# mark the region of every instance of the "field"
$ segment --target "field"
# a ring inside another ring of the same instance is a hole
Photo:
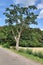
[[[18,48],[25,49],[30,49],[34,52],[43,52],[43,47],[33,47],[35,48],[31,47],[20,47]]]

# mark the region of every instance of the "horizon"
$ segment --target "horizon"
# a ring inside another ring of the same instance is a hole
[[[38,25],[31,25],[32,28],[41,28],[39,29],[43,30],[43,0],[38,0],[40,1],[36,0],[3,0],[5,1],[1,0],[0,3],[0,26],[2,26],[7,25],[5,23],[5,19],[6,17],[2,14],[4,13],[6,8],[9,7],[10,4],[15,4],[13,3],[18,4],[20,4],[22,6],[29,6],[31,2],[31,5],[35,5],[37,7],[37,11],[33,11],[37,14],[39,14],[39,16],[37,18]]]

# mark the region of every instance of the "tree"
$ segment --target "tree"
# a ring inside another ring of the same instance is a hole
[[[15,5],[10,5],[10,7],[8,8],[6,8],[6,10],[4,14],[6,17],[5,22],[8,23],[8,24],[11,28],[12,33],[14,38],[16,42],[16,49],[18,50],[20,38],[22,32],[24,28],[26,28],[30,27],[31,24],[37,24],[36,20],[38,15],[37,15],[31,10],[36,10],[38,9],[34,6],[22,7],[18,4],[17,5],[13,4]],[[13,29],[13,24],[15,27],[15,29]]]

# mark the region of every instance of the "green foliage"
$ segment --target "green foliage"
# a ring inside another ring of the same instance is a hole
[[[40,30],[40,29],[36,29],[36,28],[32,29],[31,28],[30,29],[24,29],[21,36],[22,41],[21,40],[20,45],[24,46],[24,47],[43,47],[43,31]],[[25,41],[25,43],[23,41]],[[24,43],[24,45],[22,45]],[[21,42],[22,42],[22,43]]]
[[[43,59],[43,52],[39,52],[41,51],[37,52],[33,52],[34,57],[35,56],[39,56],[38,57]]]
[[[21,40],[19,45],[23,47],[25,46],[26,48],[26,41],[25,40]]]
[[[41,29],[37,29],[35,28],[33,29],[29,28],[31,29],[27,28],[29,29],[24,29],[22,32],[20,40],[20,44],[19,45],[23,47],[43,47],[43,31],[39,30]],[[10,45],[11,46],[15,46],[16,44],[16,43],[11,32],[11,31],[10,27],[6,26],[2,26],[4,27],[0,27],[0,44],[3,45],[3,44],[8,42]],[[15,27],[13,26],[14,31],[15,29]]]
[[[28,54],[32,54],[32,50],[30,49],[26,49],[26,53]]]
[[[20,49],[17,51],[25,53],[26,51],[24,49]]]
[[[31,11],[33,12],[29,12],[33,9],[33,10],[37,10],[36,6],[21,7],[18,3],[17,5],[13,4],[12,5],[11,4],[9,8],[6,8],[6,10],[4,14],[7,18],[6,18],[5,22],[9,24],[10,25],[11,25],[16,22],[16,24],[20,24],[20,27],[22,25],[26,27],[26,23],[27,25],[32,24],[36,24],[35,18],[36,19],[37,19],[37,15],[33,13],[35,12]],[[19,20],[21,23],[18,22],[18,18]],[[11,7],[13,8],[10,8]],[[28,12],[28,10],[29,10],[29,11]],[[27,17],[24,17],[25,16]]]
[[[4,48],[10,48],[10,44],[8,42],[2,45]]]

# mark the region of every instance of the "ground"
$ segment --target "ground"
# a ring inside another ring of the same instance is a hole
[[[43,65],[30,59],[28,59],[18,54],[6,49],[0,47],[0,65]]]

